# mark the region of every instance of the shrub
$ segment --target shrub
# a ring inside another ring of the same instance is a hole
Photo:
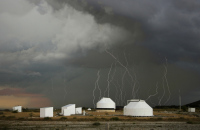
[[[44,117],[44,120],[51,120],[51,118],[49,117]]]
[[[200,122],[188,121],[185,123],[190,124],[200,124]]]
[[[14,116],[7,116],[6,119],[14,119],[16,117]]]
[[[24,120],[26,118],[20,117],[22,118],[18,118],[18,120]]]
[[[96,117],[94,117],[94,120],[98,120],[98,118]]]
[[[77,117],[73,117],[73,119],[77,119]]]
[[[61,117],[60,120],[67,120],[67,117]]]
[[[18,113],[18,110],[14,110],[16,111],[12,111],[12,113]]]
[[[105,120],[106,118],[101,117],[103,118],[100,119]]]
[[[162,120],[162,118],[157,118],[157,120]]]
[[[186,112],[187,111],[187,107],[186,106],[182,106],[182,111]]]
[[[28,112],[30,110],[27,108],[22,108],[23,113],[24,112]]]
[[[94,126],[99,126],[101,124],[98,122],[93,123]]]
[[[4,109],[4,111],[11,111],[8,109]]]
[[[194,124],[194,122],[190,121],[185,122],[188,124]]]
[[[105,115],[110,115],[107,113],[105,113]]]
[[[0,112],[0,115],[4,114],[2,113],[4,112]]]
[[[33,113],[30,113],[29,116],[32,117],[33,117]]]
[[[110,119],[110,120],[117,121],[120,119],[117,117],[113,117],[111,118]]]

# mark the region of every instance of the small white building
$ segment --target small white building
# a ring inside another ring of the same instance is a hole
[[[76,114],[82,114],[82,107],[77,107],[75,110]]]
[[[63,112],[63,116],[71,116],[70,110],[68,109],[64,109]]]
[[[61,114],[65,116],[66,115],[67,117],[68,115],[69,117],[69,112],[71,116],[71,114],[75,114],[75,104],[69,104],[67,105],[62,107],[61,110]],[[64,109],[68,109],[66,110],[64,112]],[[66,112],[66,113],[65,114],[65,112]]]
[[[96,108],[98,112],[115,112],[116,106],[115,102],[110,98],[103,97],[100,101],[97,102]]]
[[[195,108],[188,108],[188,112],[195,112]]]
[[[129,100],[128,99],[127,104],[128,105],[124,106],[123,113],[125,116],[153,116],[153,110],[144,100],[136,99],[132,99],[134,100]]]
[[[13,109],[13,111],[22,112],[22,106],[14,106]]]
[[[53,117],[53,107],[42,107],[44,108],[40,108],[40,117]]]
[[[91,108],[86,109],[90,111],[91,111]]]

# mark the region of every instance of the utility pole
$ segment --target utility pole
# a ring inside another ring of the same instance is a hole
[[[181,98],[180,89],[179,91],[179,100],[180,110],[181,112]]]

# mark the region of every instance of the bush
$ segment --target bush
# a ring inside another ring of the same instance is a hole
[[[14,116],[7,116],[6,119],[14,119],[16,117]]]
[[[61,117],[60,120],[67,120],[67,117]]]
[[[44,117],[44,120],[51,120],[51,118],[49,117]]]
[[[101,117],[103,118],[100,119],[105,120],[106,118]]]
[[[8,109],[4,109],[4,111],[11,111]]]
[[[12,111],[12,113],[18,113],[18,110],[14,110],[16,111]]]
[[[157,120],[162,120],[162,118],[157,118]]]
[[[94,120],[98,120],[98,118],[96,117],[94,117]]]
[[[194,122],[190,121],[185,122],[188,124],[194,124]]]
[[[5,114],[2,112],[0,112],[0,115]]]
[[[97,126],[102,125],[98,122],[93,123],[94,126]]]
[[[27,108],[22,108],[22,111],[25,112],[29,112],[29,109]]]
[[[113,121],[118,121],[120,119],[117,117],[113,117],[109,119]]]
[[[200,122],[188,121],[185,123],[190,124],[200,124]]]
[[[32,117],[33,117],[33,113],[30,113],[29,116]]]
[[[73,117],[73,119],[77,119],[77,117]]]
[[[187,111],[187,107],[186,106],[182,106],[182,111],[186,112]]]
[[[18,118],[18,120],[24,120],[26,118],[20,117],[22,118]]]

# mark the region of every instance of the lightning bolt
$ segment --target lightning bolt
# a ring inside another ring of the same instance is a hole
[[[95,109],[95,94],[94,94],[97,87],[98,76],[99,70],[97,73],[97,80],[95,82],[95,86],[93,90],[93,103]]]
[[[104,97],[105,96],[107,91],[108,91],[108,96],[109,98],[109,93],[110,81],[110,71],[111,73],[113,63],[112,63],[108,73],[107,83],[108,83],[107,87],[104,93]]]
[[[98,83],[100,78],[100,69],[97,74],[98,77],[96,82],[97,88],[98,88],[100,93],[99,98],[100,101],[101,97],[101,90]]]
[[[157,81],[156,88],[156,93],[154,94],[149,96],[146,100],[146,101],[152,97],[157,95],[158,93],[158,83]]]
[[[163,104],[165,104],[170,100],[171,94],[169,87],[168,81],[166,76],[168,71],[167,70],[167,58],[165,56],[166,62],[166,67],[164,64],[166,74],[164,75],[166,83],[167,89],[168,87],[169,96],[165,103]]]

